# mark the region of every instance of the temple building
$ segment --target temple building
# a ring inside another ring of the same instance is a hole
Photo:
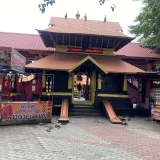
[[[44,30],[37,30],[39,35],[8,33],[0,32],[0,48],[13,48],[19,51],[24,56],[27,58],[26,72],[40,75],[43,82],[43,90],[41,100],[45,100],[52,99],[55,108],[61,106],[63,99],[67,100],[67,103],[69,115],[73,115],[77,113],[79,108],[90,108],[90,111],[96,109],[101,109],[101,106],[107,101],[106,106],[108,101],[118,115],[133,115],[134,110],[133,105],[134,101],[144,108],[147,108],[149,95],[149,89],[145,89],[149,82],[146,76],[150,71],[150,73],[155,70],[155,65],[159,62],[160,56],[156,54],[150,49],[141,47],[139,43],[130,43],[134,38],[129,37],[123,33],[120,24],[116,22],[108,22],[104,17],[103,21],[88,20],[87,18],[83,19],[79,19],[78,17],[71,19],[66,16],[63,18],[55,17],[51,17],[48,28]],[[143,90],[140,94],[139,87]],[[133,78],[137,80],[133,82]],[[139,83],[134,85],[135,82]]]

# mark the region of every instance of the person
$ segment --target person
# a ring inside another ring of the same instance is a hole
[[[80,83],[77,85],[78,93],[78,97],[80,100],[81,96],[81,93],[82,87]]]

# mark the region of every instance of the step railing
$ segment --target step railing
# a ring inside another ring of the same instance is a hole
[[[106,114],[107,112],[111,122],[115,124],[122,124],[122,122],[118,116],[116,114],[112,106],[109,101],[106,100],[102,101],[102,102],[105,108]]]
[[[60,117],[58,121],[61,122],[69,122],[68,111],[68,98],[67,100],[66,98],[62,100],[61,109]]]

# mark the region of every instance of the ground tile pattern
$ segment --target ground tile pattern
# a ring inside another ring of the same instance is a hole
[[[155,122],[147,121],[141,118],[132,118],[130,122],[125,126],[117,124],[111,124],[106,118],[102,117],[70,117],[70,123],[66,124],[60,124],[56,123],[58,117],[53,117],[53,123],[49,124],[26,125],[4,126],[0,126],[0,160],[67,160],[153,160],[159,160],[160,154],[159,150],[160,146],[159,132],[160,124]]]

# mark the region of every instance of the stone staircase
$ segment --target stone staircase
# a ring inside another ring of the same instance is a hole
[[[88,105],[90,106],[86,105],[74,105],[73,107],[69,108],[69,116],[104,116],[104,115],[103,111],[99,110],[101,109],[94,106],[92,106]]]

